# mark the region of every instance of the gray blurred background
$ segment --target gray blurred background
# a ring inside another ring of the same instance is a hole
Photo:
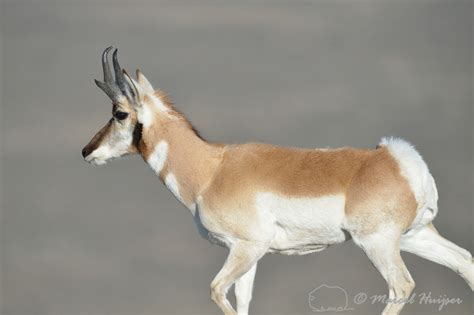
[[[473,1],[369,1],[199,1],[33,1],[11,0],[1,2],[1,192],[1,315],[76,315],[221,314],[209,298],[209,284],[222,265],[227,251],[200,238],[188,211],[179,205],[139,157],[132,157],[97,168],[83,162],[80,150],[111,114],[110,100],[93,84],[93,78],[101,78],[100,54],[108,44],[119,46],[122,65],[131,71],[139,66],[154,85],[170,93],[179,107],[210,141],[231,142],[262,141],[280,145],[311,147],[343,146],[374,147],[382,136],[393,135],[404,137],[415,144],[427,162],[438,184],[440,212],[434,224],[448,239],[473,252],[472,93]],[[251,312],[255,314],[311,314],[307,293],[322,284],[337,285],[347,290],[350,299],[360,291],[370,295],[387,293],[387,285],[360,249],[350,242],[316,254],[300,257],[266,255],[259,264]],[[449,305],[438,312],[438,305],[407,305],[404,314],[473,314],[472,293],[462,279],[448,269],[408,254],[403,255],[417,285],[415,292],[463,299],[461,304]],[[356,305],[346,314],[377,314],[384,307],[380,303]]]

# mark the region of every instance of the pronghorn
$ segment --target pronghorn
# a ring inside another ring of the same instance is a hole
[[[375,149],[340,148],[336,149],[311,149],[289,148],[257,143],[226,145],[209,143],[199,136],[188,121],[172,104],[165,94],[156,90],[138,69],[136,81],[119,66],[116,49],[113,54],[114,77],[109,67],[108,54],[112,47],[108,47],[102,54],[104,82],[96,81],[97,86],[109,96],[113,104],[112,117],[82,150],[82,155],[87,162],[98,165],[128,154],[139,154],[180,202],[192,213],[201,234],[210,241],[229,248],[229,254],[222,268],[211,283],[211,298],[225,314],[248,314],[257,262],[265,253],[279,253],[289,255],[302,255],[323,250],[329,246],[351,239],[362,249],[387,282],[389,289],[389,301],[381,314],[398,314],[414,288],[415,284],[400,255],[400,250],[407,251],[450,268],[459,274],[474,290],[474,266],[470,252],[440,236],[432,223],[437,213],[437,188],[425,162],[412,145],[399,138],[383,138]],[[235,283],[236,311],[226,297],[227,290]]]

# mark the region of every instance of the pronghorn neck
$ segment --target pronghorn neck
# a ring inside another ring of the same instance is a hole
[[[142,135],[141,144],[139,150],[144,159],[180,202],[193,211],[197,197],[210,181],[216,168],[221,158],[222,149],[215,145],[210,144],[198,136],[187,120],[180,113],[178,119],[174,119],[164,121],[158,120],[156,125],[142,130]]]

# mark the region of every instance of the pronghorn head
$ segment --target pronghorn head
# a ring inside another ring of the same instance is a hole
[[[142,129],[143,125],[150,125],[155,120],[151,118],[157,106],[155,103],[159,103],[165,111],[167,108],[158,98],[152,86],[142,73],[137,69],[137,80],[132,79],[130,75],[120,67],[117,56],[117,48],[113,53],[113,65],[115,77],[112,74],[108,61],[108,54],[113,47],[112,46],[105,49],[102,55],[102,63],[104,82],[95,80],[96,85],[107,94],[112,101],[112,118],[97,133],[83,149],[82,154],[85,160],[90,163],[97,165],[106,164],[109,160],[129,154],[138,153]]]

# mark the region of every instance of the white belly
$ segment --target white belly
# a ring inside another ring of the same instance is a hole
[[[290,198],[271,193],[258,193],[256,205],[259,212],[271,215],[275,221],[275,235],[270,247],[270,252],[276,252],[289,255],[296,254],[300,255],[323,250],[329,245],[344,242],[347,238],[341,227],[344,217],[344,209],[345,199],[343,195],[334,195],[315,198]]]

